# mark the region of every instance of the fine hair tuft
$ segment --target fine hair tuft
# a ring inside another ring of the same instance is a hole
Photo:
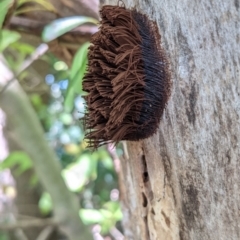
[[[170,95],[171,89],[171,80],[168,60],[164,51],[161,46],[161,39],[156,22],[149,20],[147,16],[134,10],[129,10],[122,6],[110,6],[108,5],[103,7],[100,12],[102,19],[99,31],[92,36],[88,57],[89,58],[88,71],[84,78],[83,85],[83,90],[89,94],[85,97],[87,105],[87,112],[84,118],[84,124],[87,131],[86,137],[90,147],[96,148],[103,144],[110,142],[116,143],[122,140],[130,140],[135,141],[146,138],[154,134],[157,130],[162,115]]]

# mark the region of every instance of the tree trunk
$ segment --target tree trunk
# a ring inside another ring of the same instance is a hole
[[[240,108],[240,78],[239,74],[240,60],[240,5],[239,0],[224,1],[220,0],[206,0],[198,1],[186,0],[158,1],[150,0],[140,1],[129,0],[125,1],[126,7],[136,6],[137,10],[141,11],[157,22],[162,39],[162,44],[170,60],[173,84],[172,94],[160,124],[158,132],[151,138],[138,142],[127,142],[129,158],[122,161],[122,181],[121,186],[124,217],[123,223],[127,239],[146,239],[157,240],[180,239],[185,240],[192,239],[196,240],[219,239],[240,239],[240,166],[238,162],[240,158],[240,122],[239,118]]]

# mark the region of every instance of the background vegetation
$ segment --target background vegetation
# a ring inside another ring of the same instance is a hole
[[[88,42],[79,45],[79,49],[75,48],[73,61],[65,61],[49,51],[49,46],[42,44],[35,46],[31,44],[21,31],[13,31],[8,24],[12,16],[23,16],[26,12],[41,11],[55,11],[54,7],[49,1],[43,0],[32,1],[24,0],[15,1],[9,0],[2,0],[0,4],[0,25],[6,27],[1,29],[0,49],[1,61],[13,74],[15,78],[9,78],[7,82],[0,81],[0,106],[9,118],[8,112],[9,108],[14,109],[10,102],[8,106],[4,105],[4,99],[18,80],[21,89],[26,93],[39,123],[44,131],[44,135],[49,147],[53,149],[61,166],[60,175],[71,194],[68,199],[72,197],[77,200],[80,223],[93,231],[89,238],[102,239],[122,239],[120,221],[122,216],[119,204],[119,194],[116,171],[119,161],[117,154],[122,155],[121,150],[109,145],[93,152],[88,149],[84,136],[84,131],[81,120],[84,116],[85,108],[84,93],[81,86],[81,82],[86,70]],[[46,171],[46,182],[42,183],[45,173],[41,170],[50,168],[50,173],[56,171],[52,167],[50,158],[37,164],[44,165],[44,169],[37,166],[35,159],[35,155],[41,154],[37,149],[34,155],[34,148],[41,145],[41,139],[33,139],[38,144],[32,145],[28,142],[34,141],[27,134],[21,135],[24,139],[15,139],[14,144],[19,147],[11,147],[11,140],[4,134],[5,140],[9,146],[8,153],[0,162],[0,240],[19,239],[87,239],[83,237],[74,238],[72,234],[68,234],[68,230],[59,232],[58,229],[70,219],[57,219],[59,209],[53,205],[58,204],[58,199],[52,200],[53,194],[50,189],[51,181],[48,190],[48,175]],[[85,16],[78,16],[74,18],[68,17],[45,25],[41,34],[42,42],[49,42],[70,31],[80,25],[88,23],[96,24],[98,20]],[[31,131],[31,122],[22,121],[21,115],[13,115],[10,117],[19,119],[17,124],[19,128],[23,126]],[[62,191],[56,178],[55,191]],[[23,100],[23,117],[28,107]],[[4,152],[6,146],[1,144],[0,151]],[[12,179],[8,169],[11,169],[14,177]],[[28,146],[32,147],[32,151],[28,152]],[[30,117],[27,121],[36,121]],[[9,125],[7,119],[5,125]]]

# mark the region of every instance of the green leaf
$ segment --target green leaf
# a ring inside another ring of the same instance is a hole
[[[73,121],[72,115],[68,113],[63,112],[63,113],[60,114],[59,118],[63,124],[68,125],[70,125]]]
[[[117,211],[119,207],[119,203],[117,202],[111,201],[106,202],[103,206],[104,208],[109,210],[109,211],[113,212]]]
[[[8,168],[12,168],[17,165],[18,165],[18,168],[16,170],[16,174],[20,175],[21,174],[25,171],[32,168],[33,167],[32,162],[29,156],[24,152],[18,151],[14,151],[16,152],[12,152],[4,161],[0,163],[0,170],[6,169]]]
[[[106,169],[112,170],[114,169],[114,165],[112,159],[109,154],[105,149],[99,149],[99,158],[100,158],[102,163]]]
[[[105,209],[95,210],[97,209],[81,209],[79,212],[80,218],[82,219],[83,223],[87,225],[92,224],[96,224],[96,223],[100,224],[102,228],[102,232],[106,233],[116,224],[116,220],[113,218],[113,214],[109,211]]]
[[[100,223],[104,221],[105,217],[103,215],[99,210],[91,209],[81,209],[79,212],[80,218],[82,219],[83,223],[87,225],[88,224]]]
[[[0,30],[2,27],[2,25],[4,21],[6,15],[10,6],[12,5],[13,1],[14,0],[1,0],[0,3]],[[0,40],[1,42],[1,37]]]
[[[119,221],[122,220],[123,216],[122,212],[120,207],[114,212],[113,216],[115,220],[115,221]]]
[[[54,12],[56,12],[56,10],[52,4],[47,0],[18,0],[18,8],[24,4],[27,3],[36,3],[43,6],[43,7],[49,11]],[[19,14],[18,10],[17,13],[18,14]]]
[[[31,101],[32,105],[37,109],[41,108],[44,104],[40,95],[36,93],[34,93],[29,96]]]
[[[71,86],[71,88],[68,87],[67,93],[65,98],[64,101],[64,108],[66,112],[71,112],[73,108],[74,104],[75,94],[74,90]]]
[[[10,240],[9,235],[8,237],[7,233],[3,232],[0,232],[0,240]]]
[[[70,79],[73,80],[79,73],[80,72],[82,76],[85,73],[81,71],[82,69],[85,70],[86,66],[87,57],[88,49],[91,43],[87,42],[80,47],[74,57],[73,62],[71,68]]]
[[[105,209],[100,209],[101,214],[103,215],[105,219],[111,219],[112,217],[112,213],[109,211]]]
[[[48,214],[52,211],[53,207],[52,200],[50,194],[46,192],[44,192],[41,197],[38,204],[40,210],[43,215],[47,215]]]
[[[52,22],[48,25],[44,27],[44,29],[42,33],[42,38],[44,42],[48,42],[53,40],[64,34],[77,27],[80,25],[87,23],[92,23],[97,25],[98,24],[98,20],[95,19],[90,17],[82,16],[71,16],[73,17],[61,18],[56,20]]]
[[[15,42],[11,44],[11,48],[14,48],[12,49],[19,51],[22,55],[23,53],[24,57],[27,55],[29,55],[33,53],[35,49],[36,48],[31,45],[26,43],[21,42],[17,41],[19,42]]]
[[[114,225],[115,227],[116,222],[122,219],[122,215],[119,203],[115,202],[106,202],[108,203],[104,204],[104,208],[98,210],[94,209],[81,209],[79,212],[80,217],[84,223],[85,224],[93,224],[97,223],[101,225],[103,233],[107,233]]]
[[[115,220],[113,221],[118,221],[122,219],[122,214],[121,209],[119,203],[120,202],[116,202],[111,201],[107,202],[103,205],[104,209],[106,209],[112,213],[112,218]]]
[[[1,33],[0,49],[0,53],[1,52],[6,49],[9,45],[15,42],[20,39],[21,35],[19,33],[12,31],[6,30],[2,30]]]
[[[100,209],[100,211],[104,217],[104,221],[101,222],[102,231],[100,232],[105,233],[109,232],[110,229],[114,226],[115,226],[115,225],[118,220],[118,219],[115,218],[114,213],[109,210],[104,209]]]
[[[36,187],[39,182],[39,180],[37,176],[38,175],[33,174],[30,178],[29,182],[31,187],[34,188],[32,187]]]
[[[81,94],[82,92],[82,80],[84,75],[86,71],[87,63],[87,58],[88,48],[90,44],[89,42],[85,42],[79,49],[75,55],[72,63],[70,76],[69,83],[64,103],[65,110],[68,112],[72,111],[74,103],[74,98],[76,93]]]
[[[77,52],[74,57],[71,69],[70,78],[70,86],[74,86],[75,91],[80,94],[81,92],[82,94],[82,80],[84,75],[86,71],[87,63],[87,59],[88,49],[91,43],[87,42],[83,44]]]
[[[81,191],[82,187],[90,180],[96,178],[97,174],[97,161],[88,154],[82,154],[75,163],[70,164],[67,168],[62,171],[62,175],[67,185],[70,190],[75,192],[77,191]]]

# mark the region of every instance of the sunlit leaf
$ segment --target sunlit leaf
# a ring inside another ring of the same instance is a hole
[[[68,87],[67,93],[64,101],[64,107],[66,112],[71,112],[73,108],[74,104],[75,94],[75,92],[73,88]]]
[[[96,169],[97,163],[95,159],[91,158],[91,155],[86,154],[82,155],[81,155],[77,161],[69,165],[68,166],[67,168],[62,171],[62,175],[68,187],[71,191],[80,191],[85,184],[90,180],[96,178]]]
[[[101,214],[104,216],[104,221],[103,221],[100,223],[102,228],[101,232],[104,233],[110,232],[109,231],[110,229],[115,226],[116,222],[122,219],[122,217],[120,209],[120,207],[117,211],[116,209],[113,213],[111,210],[105,209],[100,209]],[[111,202],[107,202],[110,204],[111,204]],[[117,212],[118,210],[118,214],[116,214]],[[120,214],[119,212],[120,210]]]
[[[69,154],[70,154],[74,155],[75,153],[75,155],[79,153],[80,151],[80,146],[76,144],[70,143],[71,144],[66,144],[64,147],[65,151]]]
[[[40,210],[42,214],[46,215],[50,213],[52,210],[53,206],[51,197],[49,193],[45,192],[44,192],[41,197],[38,204]]]
[[[106,209],[112,213],[112,218],[115,220],[113,221],[118,221],[122,219],[122,214],[119,203],[117,202],[110,201],[108,202],[107,202],[102,206]]]
[[[121,212],[119,207],[113,212],[112,212],[106,209],[98,209],[100,210],[92,209],[81,209],[79,212],[80,218],[82,219],[83,223],[87,225],[92,224],[96,224],[96,223],[100,224],[102,228],[102,232],[107,233],[109,230],[110,229],[115,226],[116,222],[122,218]],[[120,212],[120,215],[119,212],[117,217],[116,212],[116,211]]]
[[[113,214],[115,221],[119,221],[122,220],[123,216],[120,206]]]
[[[21,42],[17,41],[19,42],[15,42],[11,44],[11,48],[18,51],[19,52],[25,56],[26,55],[28,55],[34,52],[35,49],[36,48],[31,45],[26,43]]]
[[[52,12],[56,12],[56,10],[54,6],[47,0],[18,0],[18,8],[24,4],[27,3],[36,3],[44,7],[44,9],[45,9]],[[18,11],[17,10],[15,14],[19,14],[25,12],[24,10],[26,10],[26,8],[20,8],[22,9]],[[23,12],[20,12],[21,11]]]
[[[63,113],[60,114],[59,118],[62,122],[62,123],[66,125],[70,125],[73,121],[72,115],[68,113],[63,112]]]
[[[109,211],[105,209],[100,209],[101,214],[103,215],[105,219],[109,219],[112,218],[112,213]]]
[[[9,65],[13,71],[16,71],[22,63],[26,58],[29,55],[34,52],[35,48],[29,44],[24,43],[19,41],[14,41],[16,42],[12,43],[7,47],[12,50],[13,50],[14,54],[14,56],[8,54],[7,53],[5,57]],[[20,78],[22,78],[26,71],[22,73],[21,73],[19,77]],[[22,79],[18,79],[20,80]]]
[[[57,71],[63,71],[68,69],[68,67],[66,63],[62,61],[58,61],[54,63],[54,69]]]
[[[104,208],[110,210],[108,211],[115,212],[119,207],[119,203],[118,202],[108,201],[110,202],[106,202],[103,206]]]
[[[90,224],[99,223],[103,222],[105,218],[102,213],[98,210],[94,209],[81,209],[79,212],[80,217],[82,220],[84,224]]]
[[[89,44],[91,43],[87,42],[80,47],[74,57],[73,62],[71,68],[70,78],[73,79],[78,74],[79,70],[80,67],[85,65],[86,60],[89,46],[91,45]]]
[[[10,6],[12,5],[13,1],[14,0],[1,0],[0,3],[0,35],[1,35],[1,31],[2,25],[4,21],[6,15]],[[0,37],[0,42],[1,40],[1,36]]]
[[[74,101],[75,93],[81,94],[82,92],[82,80],[84,75],[86,71],[87,63],[87,58],[88,48],[90,44],[91,43],[87,42],[82,45],[75,55],[72,63],[70,76],[69,83],[64,103],[65,110],[69,112],[72,111],[74,105]]]
[[[79,212],[79,214],[82,220],[85,224],[92,224],[99,223],[102,227],[104,232],[106,232],[116,224],[116,222],[122,219],[122,215],[119,203],[115,202],[108,202],[104,204],[104,208],[98,209],[100,210],[92,209],[81,209]]]
[[[73,16],[71,17],[61,18],[54,21],[49,24],[50,25],[45,26],[45,27],[42,33],[42,37],[43,41],[48,42],[53,40],[64,34],[77,27],[83,24],[88,23],[98,24],[98,20],[95,19],[90,17],[82,16]]]
[[[32,104],[34,107],[34,108],[39,109],[43,106],[43,102],[42,99],[39,94],[34,93],[30,95],[30,99]]]
[[[25,152],[19,151],[14,151],[16,152],[12,152],[4,161],[0,163],[0,170],[6,169],[8,168],[12,168],[17,165],[18,166],[16,170],[16,174],[20,175],[21,174],[25,171],[32,168],[32,162],[30,158]]]
[[[43,11],[47,11],[46,9],[42,7],[32,6],[30,7],[25,7],[22,9],[16,11],[15,14],[18,15],[30,12]]]
[[[0,49],[0,53],[1,52],[6,49],[9,45],[15,42],[20,39],[21,35],[19,33],[12,31],[6,30],[2,30],[1,33]]]
[[[75,91],[78,93],[81,93],[82,91],[82,80],[84,75],[86,71],[87,61],[87,55],[90,44],[89,42],[85,42],[80,48],[75,55],[73,61],[71,68],[70,79],[70,84],[68,85],[75,87]]]

